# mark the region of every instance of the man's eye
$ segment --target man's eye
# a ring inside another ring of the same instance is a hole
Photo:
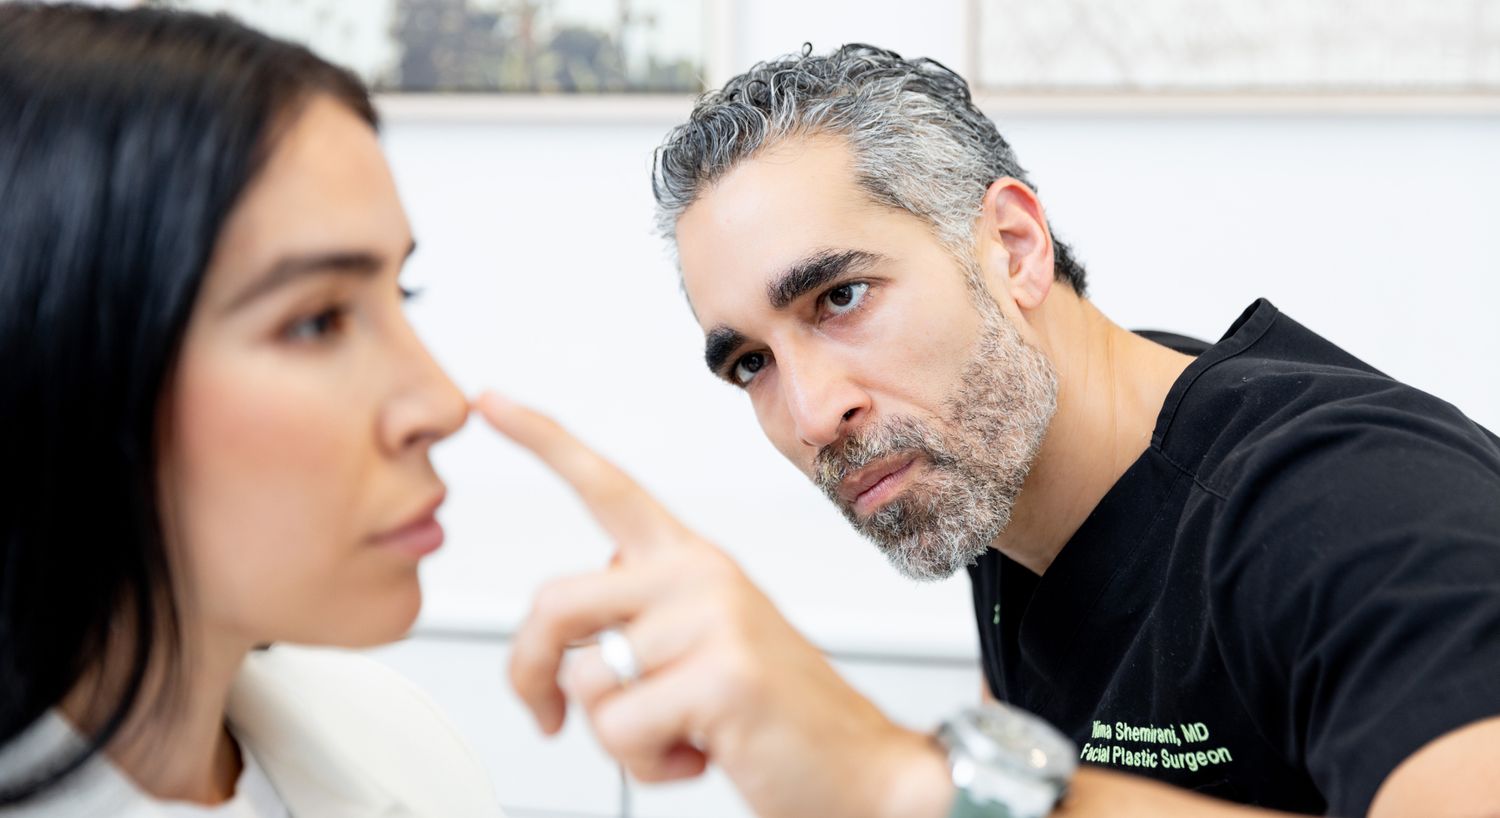
[[[748,385],[767,362],[765,353],[756,352],[745,355],[736,362],[732,373],[734,381],[741,386]]]
[[[346,318],[346,309],[342,307],[330,307],[315,314],[292,322],[284,331],[283,335],[286,340],[303,343],[316,342],[328,339],[342,329]]]
[[[847,313],[858,307],[869,288],[869,284],[864,282],[854,282],[840,285],[828,291],[824,298],[830,312],[835,315],[839,315]]]

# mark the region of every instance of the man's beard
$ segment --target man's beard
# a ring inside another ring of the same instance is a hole
[[[981,335],[973,357],[963,370],[936,423],[908,416],[891,417],[854,431],[841,440],[822,449],[815,458],[812,478],[855,528],[884,552],[896,569],[910,578],[926,581],[946,578],[977,560],[1010,523],[1013,508],[1055,410],[1058,385],[1054,368],[1042,353],[1026,342],[985,293],[975,292],[981,319]],[[838,497],[838,486],[848,475],[881,458],[912,453],[925,468],[911,479],[903,492],[866,519],[857,517],[852,502]]]

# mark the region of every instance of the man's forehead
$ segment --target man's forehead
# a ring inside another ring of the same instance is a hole
[[[839,140],[811,139],[769,150],[741,163],[705,192],[679,218],[676,232],[684,289],[696,316],[706,329],[720,320],[714,316],[729,306],[747,306],[745,300],[753,297],[756,306],[767,306],[766,288],[790,267],[825,249],[859,246],[872,205],[855,182],[848,149]]]

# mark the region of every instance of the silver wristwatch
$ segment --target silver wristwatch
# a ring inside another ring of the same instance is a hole
[[[947,753],[957,794],[948,818],[1043,818],[1051,814],[1064,794],[1077,766],[1077,751],[1073,743],[1041,718],[1004,704],[991,702],[976,708],[966,709],[942,724],[936,738]]]

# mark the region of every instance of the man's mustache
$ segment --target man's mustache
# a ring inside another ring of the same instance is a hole
[[[881,458],[891,455],[914,452],[924,456],[931,465],[940,467],[951,461],[951,457],[938,445],[939,437],[916,418],[899,416],[879,423],[851,431],[842,438],[820,449],[813,462],[813,482],[834,502],[841,503],[837,493],[839,485],[852,473]]]

